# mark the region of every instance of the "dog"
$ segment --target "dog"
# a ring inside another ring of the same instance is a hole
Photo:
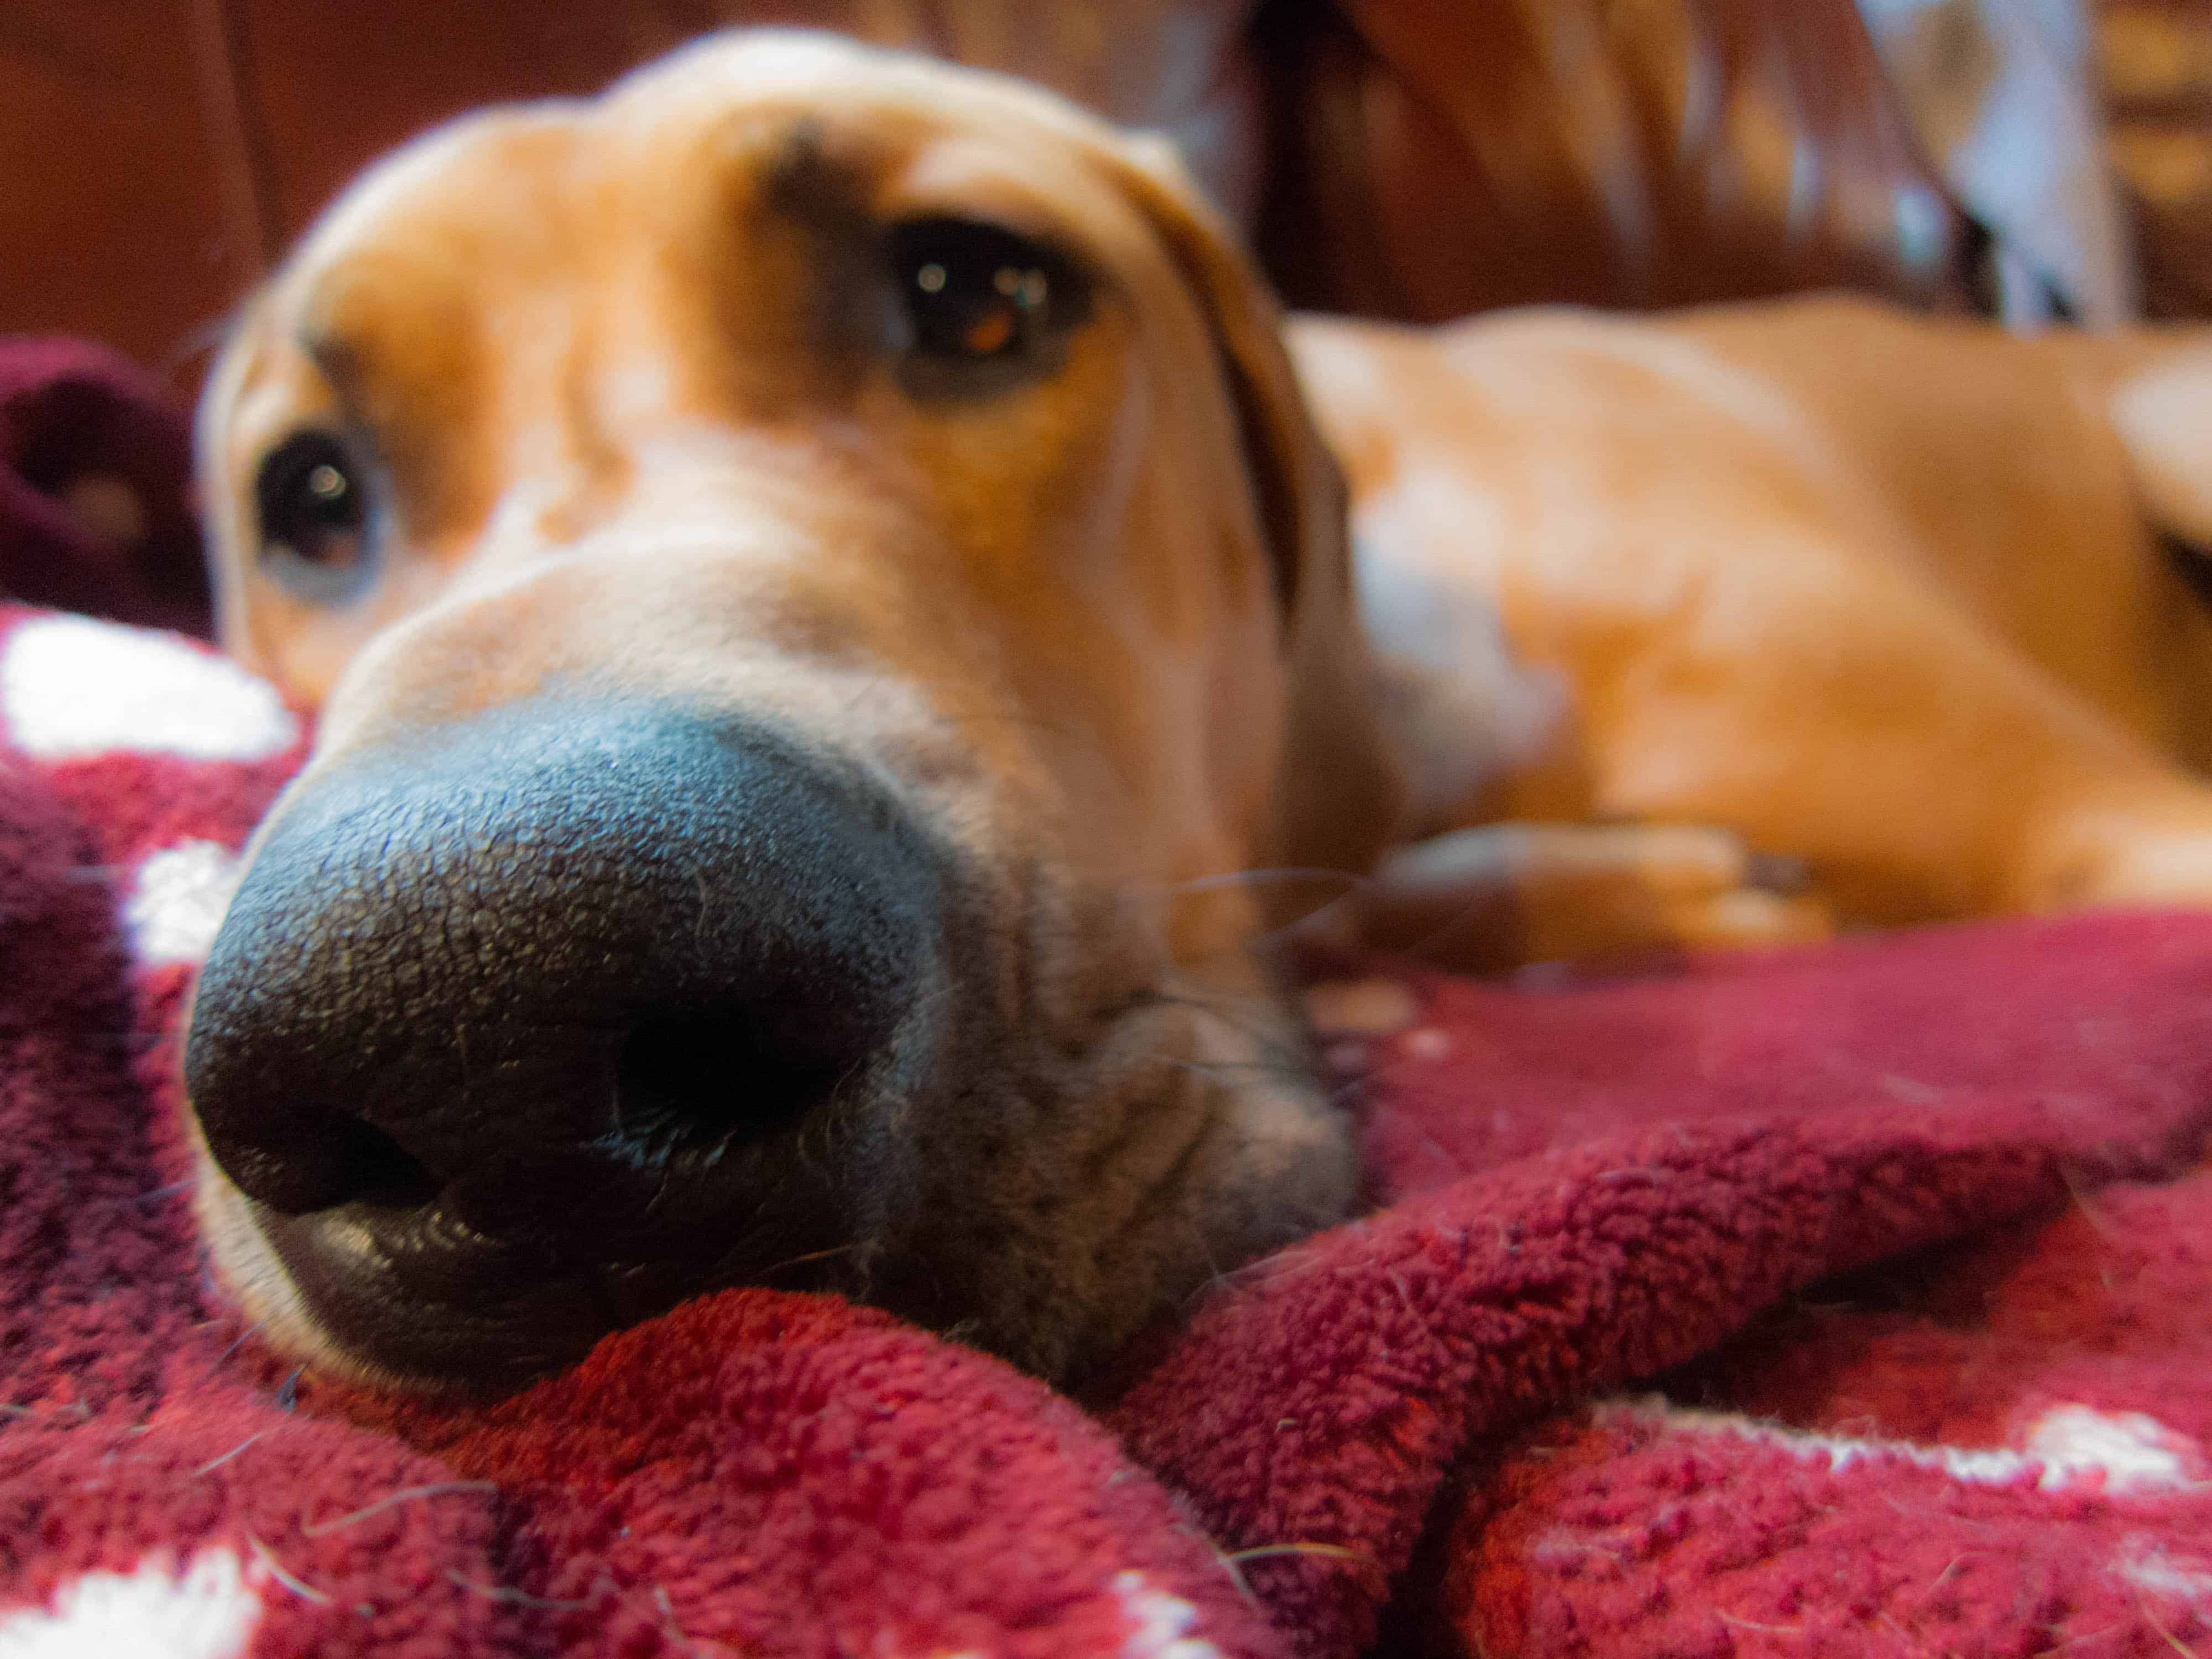
[[[200,1136],[198,1212],[217,1272],[273,1344],[330,1371],[390,1386],[503,1388],[574,1360],[603,1334],[716,1285],[763,1284],[860,1297],[1055,1379],[1079,1379],[1223,1272],[1346,1215],[1357,1195],[1352,1139],[1280,967],[1285,941],[1346,927],[1482,960],[1808,937],[1857,919],[2160,896],[2190,888],[2198,790],[2144,733],[2204,711],[2205,623],[2125,501],[2206,530],[2190,456],[2160,471],[2166,343],[2007,343],[1832,307],[1644,325],[1542,315],[1434,335],[1285,319],[1168,151],[1014,82],[803,33],[714,37],[584,100],[486,112],[420,139],[357,182],[252,302],[204,394],[198,447],[225,645],[321,715],[312,756],[257,832],[191,1009],[183,1068]],[[1928,530],[1882,507],[1889,477],[1834,450],[1909,402],[1864,362],[1774,383],[1759,369],[1840,337],[2002,367],[2039,351],[2051,401],[2003,411],[2051,444],[2014,455],[1929,416],[1893,470],[1929,485]],[[2015,604],[1998,490],[1948,484],[1942,456],[2083,486],[2080,530]],[[2050,766],[2011,765],[1977,744],[2047,740]],[[2108,611],[2138,628],[2081,646],[2068,629]],[[2109,574],[2117,597],[2065,591],[2072,569]]]
[[[2197,328],[2011,335],[1968,320],[1915,318],[1860,298],[1820,296],[1636,319],[1537,309],[1422,331],[1313,319],[1293,324],[1298,368],[1355,497],[1361,602],[1385,681],[1396,683],[1395,738],[1430,793],[1409,833],[1437,836],[1387,859],[1370,923],[1401,941],[1453,927],[1453,907],[1474,904],[1463,940],[1514,957],[1595,955],[1636,945],[1771,942],[1852,928],[2105,905],[2212,902],[2212,338]],[[1487,628],[1506,646],[1468,651]]]

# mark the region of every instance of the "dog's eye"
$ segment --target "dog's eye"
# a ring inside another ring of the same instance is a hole
[[[262,561],[280,579],[313,599],[337,599],[353,590],[365,574],[368,561],[368,506],[362,470],[343,442],[328,434],[310,431],[295,434],[274,449],[263,462],[255,483]]]
[[[906,325],[905,356],[910,376],[922,391],[983,390],[999,383],[1007,369],[1043,371],[1056,365],[1067,333],[1088,313],[1089,285],[1069,260],[1048,247],[999,226],[940,216],[894,227],[891,236],[892,266]]]

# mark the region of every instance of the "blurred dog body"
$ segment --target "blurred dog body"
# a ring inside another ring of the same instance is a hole
[[[1361,604],[1399,743],[1424,793],[1413,835],[1493,825],[1386,861],[1376,909],[1387,939],[1428,939],[1457,960],[1602,953],[1638,943],[1743,941],[1984,914],[2212,900],[2212,341],[2191,330],[2021,335],[1826,296],[1637,319],[1547,310],[1499,314],[1431,331],[1304,319],[1291,331],[1302,380],[1353,489]],[[1570,825],[1613,826],[1595,842]]]

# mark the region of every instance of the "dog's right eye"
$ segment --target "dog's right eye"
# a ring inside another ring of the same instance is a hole
[[[1071,259],[1031,239],[993,224],[951,217],[928,217],[895,226],[890,234],[891,261],[904,319],[904,372],[910,391],[940,395],[980,394],[1049,370],[1060,362],[1068,336],[1089,313],[1090,284]]]
[[[369,564],[369,506],[362,469],[342,441],[329,434],[310,431],[295,434],[274,449],[261,464],[255,487],[262,563],[274,576],[306,597],[325,601],[344,598],[358,586]]]

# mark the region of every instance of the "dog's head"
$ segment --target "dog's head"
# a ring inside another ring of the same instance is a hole
[[[185,1070],[206,1148],[200,1211],[220,1270],[279,1344],[386,1381],[502,1382],[567,1362],[606,1331],[708,1287],[750,1281],[861,1295],[1054,1375],[1083,1366],[1219,1269],[1340,1214],[1352,1185],[1346,1129],[1303,1068],[1302,1031],[1264,960],[1273,884],[1222,878],[1253,866],[1359,865],[1389,827],[1395,787],[1367,725],[1337,483],[1304,414],[1268,300],[1171,162],[1031,88],[811,36],[767,33],[707,41],[588,101],[489,112],[424,138],[361,180],[259,296],[210,386],[200,440],[227,644],[324,713],[314,755],[264,824],[196,994]]]

